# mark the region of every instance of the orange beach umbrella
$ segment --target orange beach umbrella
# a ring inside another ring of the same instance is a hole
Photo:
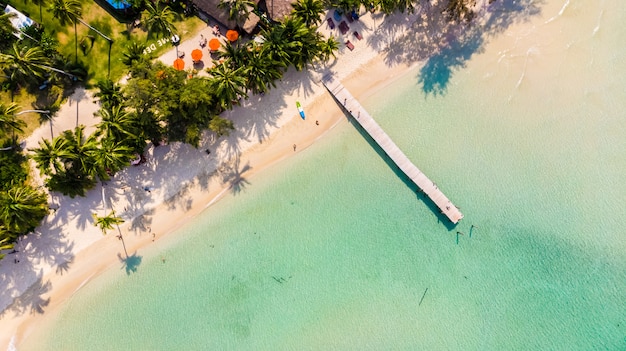
[[[209,42],[209,47],[211,51],[215,51],[219,49],[221,45],[218,39],[214,38],[212,38]]]
[[[192,60],[195,61],[200,61],[202,58],[203,54],[201,50],[199,49],[194,49],[191,53]]]
[[[177,58],[174,62],[174,64],[173,65],[176,70],[183,70],[185,65],[184,61],[180,58]]]
[[[231,42],[233,42],[237,40],[239,35],[237,31],[233,30],[228,30],[226,34],[226,38]]]

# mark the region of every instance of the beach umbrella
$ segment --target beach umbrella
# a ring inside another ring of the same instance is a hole
[[[203,54],[201,50],[199,49],[194,49],[191,53],[192,60],[195,61],[200,61],[202,58]]]
[[[176,70],[183,70],[185,65],[184,61],[180,58],[179,58],[175,60],[173,65]]]
[[[237,31],[233,30],[228,30],[226,34],[226,38],[231,42],[233,42],[237,40],[239,35]]]
[[[221,45],[218,39],[214,38],[209,41],[209,47],[211,51],[215,51],[219,49]]]

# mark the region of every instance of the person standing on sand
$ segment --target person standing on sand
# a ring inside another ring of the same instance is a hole
[[[296,144],[293,144],[293,149],[295,153],[297,147]]]

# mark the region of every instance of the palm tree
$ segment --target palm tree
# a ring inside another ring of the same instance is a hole
[[[238,100],[242,97],[247,98],[244,88],[246,85],[246,78],[247,74],[245,66],[233,69],[224,64],[219,64],[209,70],[209,74],[211,75],[210,84],[219,102],[219,106],[223,109],[228,109],[232,108],[233,102]]]
[[[15,235],[24,234],[35,228],[48,212],[47,198],[44,194],[29,186],[25,185],[13,185],[7,192],[0,192],[0,221],[7,231]]]
[[[120,142],[115,143],[113,140],[105,139],[101,141],[101,147],[93,150],[92,155],[94,157],[96,164],[96,171],[101,181],[108,181],[114,174],[128,166],[130,161],[134,157],[135,152],[132,148]]]
[[[22,132],[25,124],[21,119],[17,118],[17,112],[19,108],[18,104],[12,103],[6,105],[0,101],[0,137],[7,135],[9,130],[11,130],[13,136],[15,132]]]
[[[146,48],[145,44],[134,41],[132,41],[125,49],[123,53],[122,52],[122,57],[121,62],[129,68],[132,67],[135,62],[141,61],[144,57],[144,51]]]
[[[84,131],[84,126],[80,125],[73,132],[68,130],[63,132],[62,136],[67,142],[67,147],[71,155],[70,161],[72,170],[76,172],[75,174],[82,176],[89,177],[93,176],[96,172],[96,167],[95,160],[93,157],[94,150],[97,149],[98,143],[95,135],[93,134],[88,137],[85,136]]]
[[[34,78],[42,78],[46,69],[53,69],[49,65],[50,63],[49,58],[46,57],[40,47],[27,47],[25,46],[19,47],[16,41],[8,53],[0,53],[0,64],[2,64],[4,71],[10,81],[17,83],[31,80]]]
[[[158,0],[154,6],[150,1],[146,2],[146,9],[143,14],[144,17],[143,22],[148,29],[148,37],[150,37],[153,33],[157,35],[157,39],[161,35],[168,35],[177,34],[177,30],[173,23],[176,18],[176,14],[172,11],[168,5],[164,5]]]
[[[234,68],[245,66],[248,60],[249,52],[246,47],[242,47],[234,46],[228,41],[217,53],[217,57],[220,59],[224,59],[226,64],[231,68],[236,69]]]
[[[0,33],[4,33],[11,34],[15,33],[15,28],[12,24],[10,20],[17,15],[15,13],[7,12],[8,13],[4,13],[0,14]]]
[[[31,150],[34,153],[32,157],[36,164],[42,174],[51,176],[52,175],[59,174],[65,171],[64,166],[64,160],[71,158],[71,155],[66,145],[66,140],[60,137],[58,137],[51,140],[43,139],[39,142],[39,148]]]
[[[306,25],[310,27],[319,25],[321,21],[321,15],[325,12],[325,8],[324,3],[320,0],[299,0],[296,2],[291,4],[293,8],[292,14],[297,17],[301,18]]]
[[[115,143],[125,142],[126,145],[129,145],[129,141],[131,142],[136,139],[139,132],[136,127],[136,121],[132,114],[126,112],[124,105],[119,105],[115,106],[105,106],[95,113],[101,118],[101,122],[96,126],[98,136],[102,135],[104,139],[109,139]]]
[[[116,216],[114,211],[112,210],[110,214],[102,217],[97,216],[97,214],[93,213],[92,216],[94,220],[94,225],[98,227],[102,231],[103,235],[106,235],[108,230],[114,229],[114,224],[117,228],[119,233],[118,237],[122,242],[122,243],[126,257],[128,258],[128,255],[120,228],[119,229],[119,225],[125,221],[120,217]]]
[[[108,79],[97,81],[97,85],[98,91],[94,95],[99,101],[102,106],[108,108],[121,105],[124,101],[124,96],[121,90],[121,86]]]
[[[85,138],[84,131],[84,126],[79,126],[73,131],[67,130],[55,138],[51,141],[44,140],[39,143],[40,148],[32,150],[34,153],[33,158],[41,172],[49,177],[46,182],[47,186],[52,190],[60,191],[64,194],[68,195],[72,198],[77,195],[84,196],[85,190],[95,186],[94,176],[97,175],[97,164],[94,155],[98,145],[95,134]]]
[[[329,61],[331,57],[336,58],[336,53],[338,49],[339,45],[338,41],[332,36],[325,41],[320,42],[319,47],[319,52],[318,59],[324,62]]]
[[[286,19],[282,25],[289,41],[289,46],[291,49],[289,62],[294,65],[297,70],[302,70],[309,63],[318,56],[319,50],[319,44],[322,40],[322,35],[313,28],[306,26],[300,18],[295,17],[291,17]]]
[[[286,66],[291,63],[291,57],[299,51],[299,47],[295,45],[290,36],[291,35],[283,23],[262,30],[260,34],[264,39],[263,46],[263,51],[269,55],[273,61],[281,62]]]
[[[275,82],[283,77],[283,71],[286,66],[284,62],[276,61],[262,50],[254,50],[248,64],[248,74],[246,88],[255,94],[267,92],[270,87],[276,87]]]
[[[219,0],[218,8],[223,10],[228,11],[228,18],[236,23],[237,26],[244,23],[247,19],[251,11],[255,4],[249,0]]]
[[[77,28],[77,23],[82,15],[82,3],[78,0],[53,0],[48,10],[52,12],[53,16],[58,19],[59,23],[64,26],[69,23],[73,23],[75,32],[75,51],[76,63],[78,63],[78,51]]]

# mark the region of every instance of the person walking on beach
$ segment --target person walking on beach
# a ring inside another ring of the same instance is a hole
[[[297,147],[296,144],[293,144],[293,149],[295,153]]]

